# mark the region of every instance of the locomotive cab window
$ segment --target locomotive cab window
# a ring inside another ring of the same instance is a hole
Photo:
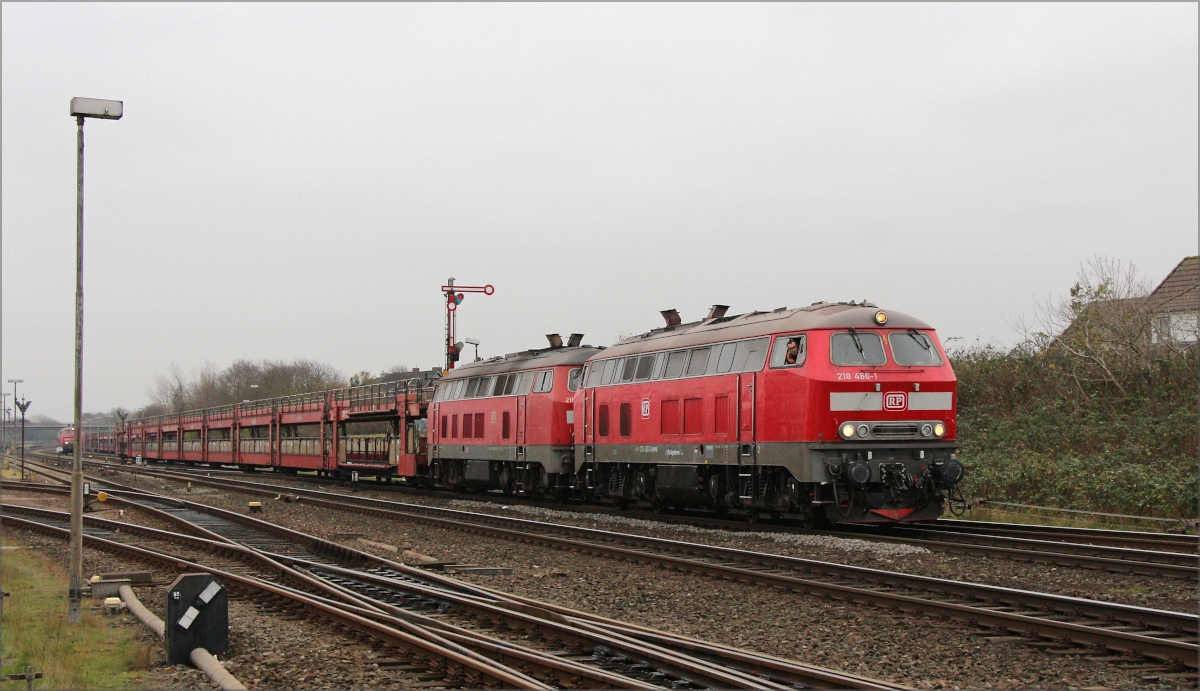
[[[577,390],[581,376],[582,369],[578,368],[570,369],[568,376],[568,391],[573,392]]]
[[[832,364],[845,366],[860,365],[876,366],[886,364],[886,357],[883,350],[882,341],[878,333],[871,332],[852,331],[832,334],[830,352]]]
[[[806,337],[802,334],[776,337],[771,356],[771,368],[777,368],[796,367],[804,365],[806,358]]]
[[[889,334],[888,339],[894,361],[899,365],[910,366],[938,366],[942,365],[942,360],[930,337],[913,329],[906,332],[896,332]]]

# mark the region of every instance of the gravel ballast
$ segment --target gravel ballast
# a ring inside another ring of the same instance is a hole
[[[422,524],[421,520],[399,521],[267,500],[263,517],[286,526],[374,552],[357,538],[393,545],[407,545],[438,560],[513,568],[511,577],[463,576],[468,580],[514,593],[641,624],[861,674],[897,681],[923,688],[1010,687],[1153,687],[1152,673],[1068,655],[1052,655],[1013,641],[995,641],[965,632],[956,624],[869,607],[778,591],[647,566],[492,539]],[[744,533],[710,534],[689,531],[687,540],[905,571],[963,578],[959,570],[978,575],[980,561],[986,565],[988,578],[964,579],[1013,585],[1006,571],[1043,585],[1049,580],[1046,567],[984,558],[952,557],[930,553],[884,554],[852,544],[861,540],[810,545]],[[672,525],[614,524],[609,517],[603,520],[607,528],[680,538]],[[245,512],[247,495],[211,493],[202,502]],[[1101,582],[1122,576],[1064,568],[1060,584],[1071,584],[1083,576]],[[596,515],[580,514],[574,521],[555,515],[555,521],[585,524]],[[155,479],[147,487],[158,490],[172,485]],[[1167,685],[1190,686],[1187,680],[1164,680]],[[396,554],[378,549],[379,555],[394,559]],[[390,498],[407,497],[384,492]]]

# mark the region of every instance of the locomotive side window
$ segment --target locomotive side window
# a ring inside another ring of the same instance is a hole
[[[732,372],[749,372],[761,369],[768,341],[767,337],[748,341],[737,342],[732,368]]]
[[[653,372],[655,361],[655,355],[644,355],[639,358],[636,370],[636,381],[644,381],[650,379]]]
[[[514,394],[521,375],[519,373],[509,374],[502,394],[503,395],[507,396]]]
[[[608,405],[600,405],[598,410],[597,421],[597,433],[602,437],[607,437],[609,432],[609,409]]]
[[[635,376],[637,356],[625,358],[623,361],[624,366],[620,379],[621,383],[626,383],[632,381]]]
[[[722,346],[718,360],[716,373],[721,374],[730,372],[732,368],[735,354],[737,349],[737,343],[727,343]]]
[[[573,392],[577,390],[583,369],[577,368],[569,370],[568,379],[568,391]]]
[[[632,407],[630,402],[623,402],[620,406],[619,417],[620,435],[624,437],[631,437],[632,419]]]
[[[664,378],[671,379],[681,376],[683,372],[687,358],[687,351],[677,351],[669,353]]]
[[[771,368],[795,367],[802,366],[806,359],[806,338],[804,334],[776,337],[771,356]]]
[[[831,335],[831,361],[836,365],[882,365],[886,363],[886,357],[883,350],[882,340],[877,333],[867,332],[850,331]]]
[[[530,393],[534,379],[534,372],[530,371],[525,371],[520,374],[520,381],[516,388],[516,395],[525,395]]]
[[[603,375],[600,384],[605,385],[613,383],[617,365],[621,360],[613,358],[605,361],[603,371]]]
[[[655,358],[652,379],[657,380],[662,378],[665,368],[665,364],[667,360],[667,353],[663,352],[658,352],[655,356]]]
[[[494,378],[494,383],[489,391],[484,391],[480,396],[495,395],[502,395],[503,391],[508,375],[500,375]]]
[[[471,378],[468,382],[466,391],[464,397],[467,398],[474,398],[480,386],[480,378]]]
[[[925,365],[930,366],[939,366],[943,363],[940,355],[929,337],[913,329],[902,333],[896,332],[889,334],[888,339],[894,360],[898,365],[913,366]]]
[[[604,369],[604,362],[597,361],[591,363],[588,370],[586,382],[586,386],[591,387],[600,386]]]
[[[710,346],[701,348],[696,348],[691,351],[691,358],[687,370],[687,376],[702,375],[707,367],[711,350]]]
[[[536,383],[534,387],[534,393],[540,393],[549,392],[553,387],[553,370],[544,370],[537,373]]]

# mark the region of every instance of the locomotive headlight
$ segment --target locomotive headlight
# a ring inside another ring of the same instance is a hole
[[[865,425],[858,425],[857,432],[860,437],[867,437],[870,432],[869,426]]]
[[[933,432],[933,428],[930,424],[926,423],[921,426],[920,431],[921,435],[926,437],[930,436]]]
[[[883,325],[887,323],[888,315],[883,310],[875,312],[874,319],[878,325]]]
[[[855,428],[853,424],[847,423],[842,425],[839,431],[841,435],[844,439],[849,439],[853,437],[855,433]]]
[[[933,428],[934,435],[940,438],[946,433],[946,428],[944,424],[940,423],[936,423]]]

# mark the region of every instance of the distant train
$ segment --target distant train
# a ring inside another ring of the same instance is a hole
[[[58,432],[57,444],[59,453],[66,454],[74,454],[74,427],[65,427]]]
[[[789,515],[810,523],[926,521],[940,517],[945,501],[961,499],[962,464],[956,459],[956,377],[933,328],[914,318],[865,303],[815,303],[807,307],[725,316],[725,306],[715,306],[704,320],[683,324],[674,309],[663,313],[666,325],[606,348],[582,345],[582,335],[549,336],[551,346],[468,364],[445,373],[419,373],[405,381],[271,399],[132,421],[122,430],[88,439],[88,447],[146,460],[237,465],[248,472],[260,467],[343,476],[358,472],[448,488],[543,495],[616,504],[693,508],[751,515]]]

